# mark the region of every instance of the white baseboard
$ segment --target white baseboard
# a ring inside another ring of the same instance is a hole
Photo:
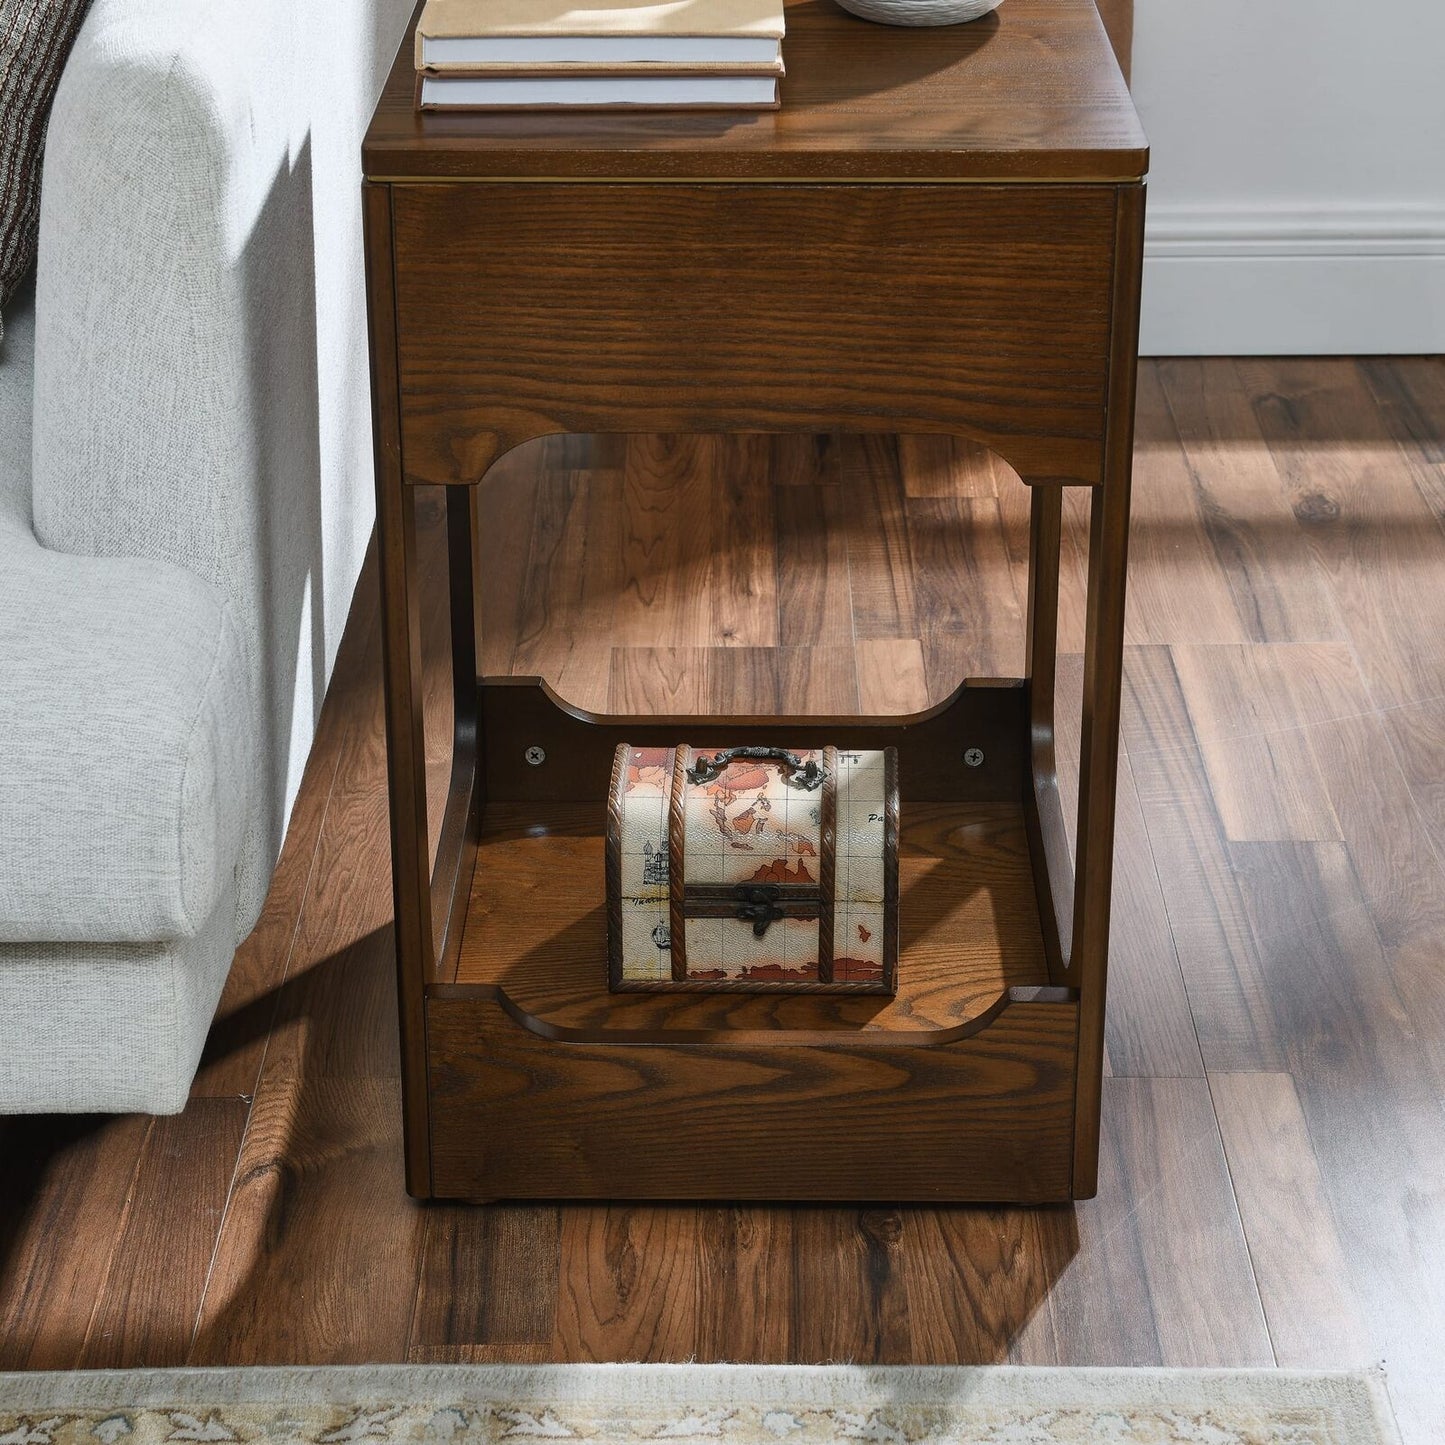
[[[1340,205],[1310,209],[1152,206],[1147,224],[1140,348],[1144,355],[1396,354],[1445,352],[1445,205]]]

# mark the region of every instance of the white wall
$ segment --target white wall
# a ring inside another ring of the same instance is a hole
[[[1445,352],[1445,0],[1137,0],[1132,87],[1152,148],[1141,348],[1149,355]]]

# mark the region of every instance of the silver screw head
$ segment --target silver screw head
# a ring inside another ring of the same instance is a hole
[[[536,744],[527,748],[524,755],[527,763],[533,766],[540,766],[545,762],[546,758],[545,750]]]
[[[983,765],[985,758],[983,751],[976,747],[971,747],[964,752],[964,761],[969,768],[977,768]]]

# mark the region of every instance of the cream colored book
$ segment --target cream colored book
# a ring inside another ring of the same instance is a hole
[[[561,61],[544,59],[531,61],[499,60],[434,65],[418,72],[421,78],[450,79],[464,77],[483,78],[570,77],[631,75],[642,76],[769,76],[780,80],[786,73],[781,57],[774,60],[714,61],[655,59],[650,60],[584,59]]]
[[[674,0],[582,6],[571,0],[427,0],[416,27],[416,69],[433,72],[531,68],[609,70],[646,64],[686,69],[729,71],[751,68],[775,73],[780,62],[784,23],[782,0]]]

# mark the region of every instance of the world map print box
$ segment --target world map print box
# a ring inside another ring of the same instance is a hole
[[[621,746],[616,750],[611,786],[606,849],[610,986],[613,991],[684,990],[754,992],[785,991],[894,994],[897,986],[898,922],[898,787],[896,750],[856,751],[751,747],[715,750]]]

